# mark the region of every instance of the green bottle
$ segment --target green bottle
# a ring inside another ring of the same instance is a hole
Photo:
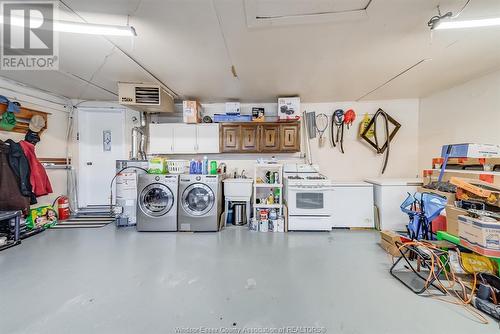
[[[274,193],[274,204],[279,204],[280,200],[280,190],[279,188],[275,188]]]
[[[217,173],[217,162],[214,160],[213,159],[210,163],[210,174],[212,175],[216,175]]]

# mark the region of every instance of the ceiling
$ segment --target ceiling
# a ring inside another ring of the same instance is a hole
[[[430,32],[426,25],[439,3],[443,12],[459,10],[467,0],[199,0],[64,0],[60,7],[62,19],[77,21],[125,25],[128,16],[138,35],[134,38],[116,37],[107,39],[99,36],[60,33],[59,40],[60,71],[1,71],[2,76],[71,98],[90,100],[116,100],[117,81],[162,82],[181,97],[197,98],[208,103],[232,99],[248,102],[272,102],[280,95],[299,95],[304,102],[366,100],[422,97],[500,68],[500,27]],[[472,0],[459,18],[500,16],[500,0]],[[238,77],[233,77],[232,65]]]

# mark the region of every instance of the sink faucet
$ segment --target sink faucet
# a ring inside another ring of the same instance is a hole
[[[245,169],[243,169],[240,174],[240,178],[246,178],[245,173],[246,173]]]

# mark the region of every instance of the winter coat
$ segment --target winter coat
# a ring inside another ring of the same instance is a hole
[[[35,146],[27,141],[20,141],[19,144],[20,144],[29,163],[31,172],[30,175],[30,181],[32,188],[32,190],[37,197],[43,196],[52,193],[52,188],[48,177],[45,169],[39,161],[36,156],[35,151]]]
[[[27,211],[29,208],[30,198],[22,195],[20,190],[19,183],[9,164],[9,158],[8,158],[10,147],[0,140],[0,211],[19,210]]]
[[[37,204],[36,197],[32,191],[32,187],[30,181],[30,167],[28,161],[20,144],[9,139],[5,141],[10,147],[8,156],[9,164],[12,170],[16,176],[19,181],[19,187],[22,195],[30,198],[30,204]]]

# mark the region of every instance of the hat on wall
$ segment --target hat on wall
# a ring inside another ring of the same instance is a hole
[[[16,125],[16,118],[13,112],[10,112],[6,111],[1,115],[2,117],[0,121],[0,128],[3,128],[1,129],[9,131],[12,130]]]
[[[38,115],[34,115],[31,119],[29,125],[29,129],[34,132],[39,132],[44,128],[46,124],[44,119],[42,116]]]
[[[40,137],[39,137],[38,133],[34,132],[30,130],[28,130],[25,136],[25,140],[30,143],[34,145],[35,145],[40,141]]]

